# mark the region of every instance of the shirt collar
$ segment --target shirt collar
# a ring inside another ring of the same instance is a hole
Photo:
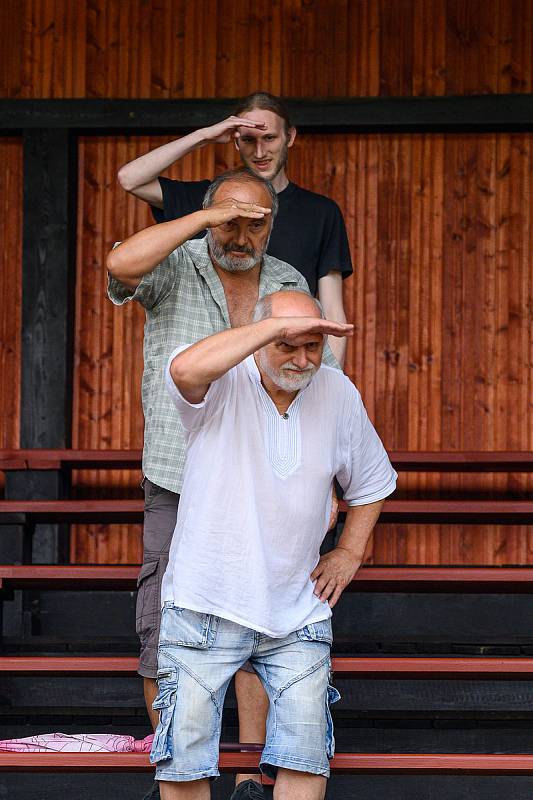
[[[261,297],[279,290],[286,286],[297,286],[301,276],[291,265],[265,253],[260,273],[259,296]],[[216,274],[209,255],[206,236],[201,239],[190,240],[184,245],[189,252],[195,268],[201,273],[212,272]]]

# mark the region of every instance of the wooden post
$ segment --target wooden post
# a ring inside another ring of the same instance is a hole
[[[76,148],[74,140],[68,129],[27,129],[24,133],[22,329],[21,368],[21,448],[62,448],[71,446],[72,368],[72,352],[74,301],[76,211]],[[26,472],[7,474],[6,496],[15,499],[58,499],[64,496],[67,478],[59,472]],[[33,560],[37,562],[62,562],[68,554],[68,526],[44,525],[37,528],[33,544]],[[24,559],[20,537],[10,560],[19,561]]]

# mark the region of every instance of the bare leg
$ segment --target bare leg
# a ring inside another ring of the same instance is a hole
[[[160,781],[159,784],[161,800],[210,800],[210,788],[208,779],[206,779],[183,782],[174,782]]]
[[[239,730],[239,742],[246,743],[264,743],[266,734],[266,721],[269,705],[268,697],[259,679],[255,673],[239,670],[235,676],[235,686],[238,708]],[[237,774],[236,779],[236,784],[249,779],[261,782],[260,774]]]
[[[327,780],[325,777],[317,775],[280,768],[278,771],[274,791],[274,800],[324,800]]]
[[[157,684],[155,679],[144,677],[143,682],[144,694],[146,706],[152,727],[155,732],[159,721],[159,711],[153,710],[152,705],[157,696],[158,690]]]

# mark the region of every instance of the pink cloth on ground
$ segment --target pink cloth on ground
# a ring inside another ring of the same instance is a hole
[[[150,753],[153,739],[153,733],[142,740],[137,740],[128,735],[98,734],[78,734],[72,735],[60,733],[52,733],[32,736],[20,739],[0,740],[0,751],[35,752],[135,752]]]

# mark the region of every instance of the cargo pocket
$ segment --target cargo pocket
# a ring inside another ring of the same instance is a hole
[[[159,560],[145,562],[140,570],[137,581],[137,585],[138,591],[136,605],[136,633],[142,641],[148,637],[154,629],[155,622],[159,614],[160,606],[158,572]]]
[[[333,640],[331,618],[310,624],[295,632],[297,636],[301,641],[314,641],[325,642],[331,645]]]
[[[339,700],[341,696],[337,689],[328,684],[326,702],[326,752],[328,759],[333,758],[335,750],[335,744],[333,720],[330,708],[331,705]]]
[[[159,692],[151,708],[160,712],[159,722],[155,733],[149,761],[153,764],[172,758],[172,725],[175,707],[178,682],[178,672],[174,669],[163,669],[158,671],[157,679]]]

